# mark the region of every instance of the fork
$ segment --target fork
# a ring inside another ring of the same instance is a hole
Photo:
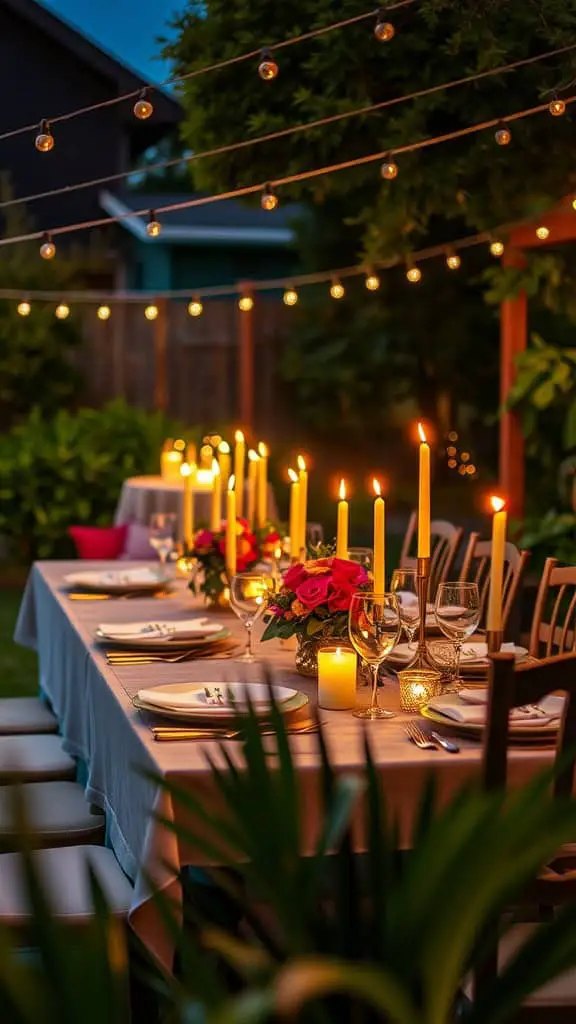
[[[436,732],[433,732],[428,735],[414,722],[408,722],[405,726],[405,732],[413,743],[421,749],[443,749],[449,753],[455,754],[460,752],[460,747],[456,744],[446,739]]]

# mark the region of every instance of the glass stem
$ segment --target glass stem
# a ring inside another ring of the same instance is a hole
[[[246,650],[246,657],[252,657],[253,653],[252,646],[252,630],[253,626],[252,622],[246,622],[247,641]]]
[[[371,664],[370,667],[372,674],[372,690],[371,695],[370,708],[372,709],[378,706],[378,698],[377,694],[378,686],[378,682],[379,664]]]
[[[454,677],[453,681],[456,683],[459,679],[460,659],[463,641],[456,641],[455,646],[455,658],[454,673]]]

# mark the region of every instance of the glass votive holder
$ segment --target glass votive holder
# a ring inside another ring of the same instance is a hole
[[[400,691],[400,709],[409,712],[416,712],[424,706],[434,697],[441,693],[441,673],[430,669],[411,668],[398,672]]]
[[[321,708],[333,710],[346,710],[353,709],[356,705],[357,655],[351,645],[345,641],[324,642],[318,650],[318,703]]]

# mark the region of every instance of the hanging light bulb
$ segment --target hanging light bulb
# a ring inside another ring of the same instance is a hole
[[[365,281],[365,286],[367,290],[374,291],[378,290],[380,286],[380,279],[375,273],[371,272],[366,275]]]
[[[144,314],[147,320],[152,321],[158,317],[159,311],[157,305],[152,304],[145,307]]]
[[[294,306],[298,301],[298,292],[293,288],[291,287],[286,289],[283,295],[283,301],[285,305],[290,306]]]
[[[261,206],[263,210],[271,211],[277,208],[279,204],[279,199],[272,185],[266,184],[264,187],[261,197]]]
[[[499,257],[503,255],[504,251],[504,243],[498,239],[493,239],[490,244],[490,253],[495,257]]]
[[[561,116],[565,113],[566,109],[566,103],[561,99],[556,97],[549,103],[549,112],[554,116]]]
[[[67,319],[70,314],[70,307],[66,303],[62,302],[56,307],[55,311],[55,315],[59,320],[63,320]]]
[[[43,240],[40,249],[40,254],[42,258],[48,260],[53,258],[56,253],[56,246],[52,239],[51,235],[48,233],[43,234]]]
[[[345,294],[345,289],[344,287],[338,278],[335,278],[332,283],[330,289],[330,293],[331,297],[337,300],[342,299]]]
[[[23,300],[18,304],[17,309],[18,314],[23,317],[27,317],[31,312],[31,304],[27,300]]]
[[[159,236],[161,232],[162,227],[159,221],[157,220],[156,215],[154,210],[149,210],[149,219],[146,225],[146,232],[148,236],[154,238]]]
[[[243,312],[248,312],[252,310],[254,305],[254,300],[252,296],[248,294],[244,294],[239,298],[238,305],[239,309]]]
[[[203,305],[199,297],[195,296],[188,305],[188,312],[191,317],[198,317],[202,314],[203,310]]]
[[[100,305],[97,310],[97,317],[102,321],[106,321],[110,318],[111,314],[111,308],[107,305]]]
[[[576,211],[576,196],[575,196],[572,201],[572,206],[575,211]]]
[[[374,28],[374,34],[377,40],[381,42],[389,42],[395,36],[395,26],[386,19],[386,13],[384,9],[380,9],[377,13],[376,22]]]
[[[421,280],[422,274],[421,269],[413,264],[409,264],[407,270],[406,274],[407,280],[411,283],[417,283]]]
[[[258,73],[262,80],[267,81],[275,79],[279,73],[279,67],[270,50],[265,48],[261,50],[260,62],[258,66]]]
[[[508,145],[511,141],[511,132],[506,123],[501,122],[497,129],[495,133],[495,140],[499,146],[504,146]]]
[[[393,157],[387,154],[380,168],[382,178],[386,180],[394,180],[398,175],[398,166]]]
[[[133,108],[133,112],[135,117],[140,120],[147,120],[152,116],[154,109],[153,105],[148,98],[148,89],[144,88],[141,92]]]
[[[541,225],[536,228],[536,236],[541,240],[545,240],[549,237],[550,233],[550,229],[545,225]]]
[[[54,148],[55,142],[54,138],[52,134],[50,125],[47,120],[43,119],[40,123],[39,132],[35,139],[35,146],[38,151],[45,153],[50,151]]]
[[[461,259],[459,255],[453,250],[449,250],[446,257],[446,261],[447,267],[451,270],[456,270],[460,268],[461,264]]]

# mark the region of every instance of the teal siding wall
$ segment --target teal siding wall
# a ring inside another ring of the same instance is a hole
[[[238,281],[255,280],[288,276],[298,270],[294,254],[284,250],[245,247],[169,245],[142,243],[134,239],[129,260],[129,287],[148,291],[178,289],[193,289],[217,285],[233,284]]]

